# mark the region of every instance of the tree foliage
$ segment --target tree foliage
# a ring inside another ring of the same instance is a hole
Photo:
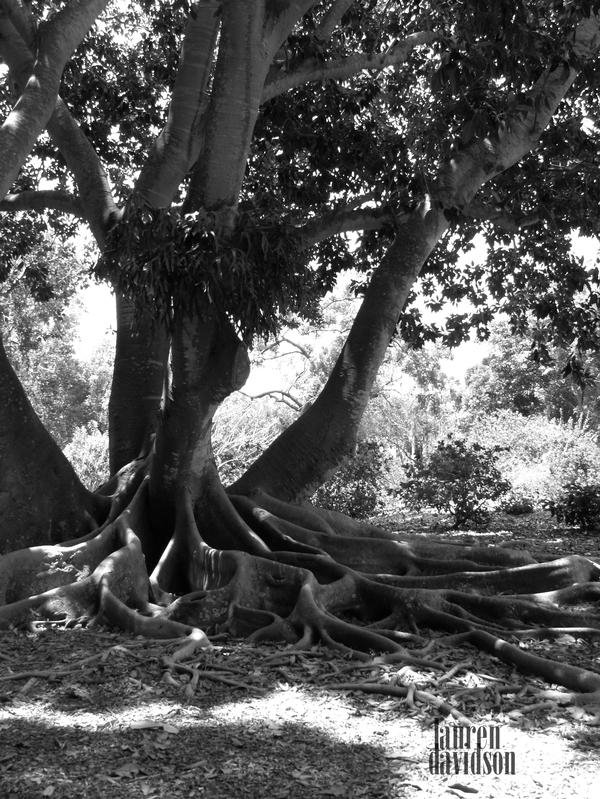
[[[549,509],[558,522],[579,527],[582,531],[597,531],[600,521],[600,487],[596,484],[588,484],[570,483],[565,486],[563,491],[554,501],[549,503]]]
[[[472,413],[493,413],[502,409],[513,410],[526,416],[540,413],[552,419],[574,420],[596,426],[598,419],[597,356],[595,352],[582,352],[575,347],[570,349],[553,345],[548,346],[546,356],[543,360],[536,358],[536,342],[545,329],[548,336],[552,335],[545,325],[540,329],[531,329],[520,334],[512,331],[507,323],[500,320],[492,325],[489,340],[490,352],[479,365],[468,371],[467,378],[468,391],[465,400],[466,409]]]
[[[98,352],[94,358],[84,363],[76,356],[75,343],[78,334],[76,309],[77,293],[83,286],[86,279],[85,269],[75,256],[69,243],[46,238],[22,257],[18,270],[14,265],[9,277],[0,287],[1,328],[6,350],[34,408],[58,444],[63,447],[70,441],[76,429],[93,423],[106,431],[106,415],[110,382],[110,351]]]
[[[411,471],[411,478],[402,489],[417,506],[428,506],[453,514],[454,526],[458,528],[470,522],[481,524],[489,520],[491,503],[500,499],[510,488],[510,483],[503,478],[496,465],[498,448],[489,449],[477,444],[469,444],[459,438],[440,442],[427,460],[418,462]]]

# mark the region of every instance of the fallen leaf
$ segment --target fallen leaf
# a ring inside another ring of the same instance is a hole
[[[420,761],[417,758],[403,754],[403,752],[396,750],[384,752],[384,758],[389,759],[398,759],[406,761],[416,763]]]
[[[125,763],[115,769],[112,770],[112,773],[120,777],[130,777],[135,776],[140,773],[140,768],[138,764],[133,761]]]
[[[153,720],[139,720],[131,723],[130,728],[133,729],[159,729],[163,727],[163,723]]]
[[[166,723],[165,723],[161,725],[164,732],[172,734],[176,734],[180,732],[180,728],[174,725]]]
[[[324,796],[346,796],[350,795],[348,791],[347,787],[341,785],[337,786],[333,786],[323,789],[321,789],[319,793]]]

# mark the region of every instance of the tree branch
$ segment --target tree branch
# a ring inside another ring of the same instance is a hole
[[[4,197],[17,175],[20,168],[34,145],[37,138],[46,125],[55,107],[61,76],[66,62],[86,34],[96,18],[106,6],[108,0],[74,0],[41,25],[38,33],[40,42],[36,61],[17,102],[0,128],[0,197]]]
[[[432,197],[439,207],[449,210],[453,208],[461,211],[467,208],[478,190],[485,184],[519,161],[538,144],[540,136],[551,120],[579,73],[579,68],[562,61],[555,69],[547,69],[536,82],[529,93],[529,105],[527,111],[510,116],[495,136],[476,139],[459,150],[442,168],[437,179],[432,184]],[[573,36],[573,50],[582,61],[596,57],[600,48],[600,29],[598,16],[592,15],[578,23]]]
[[[14,212],[26,210],[42,211],[47,210],[54,210],[85,218],[82,206],[78,197],[61,191],[48,190],[28,191],[30,190],[8,195],[0,202],[0,211],[7,212]]]
[[[515,233],[524,228],[537,224],[541,218],[539,214],[510,214],[500,208],[482,204],[470,203],[462,212],[464,216],[478,220],[491,222],[496,226],[508,232]]]
[[[23,0],[0,0],[0,15],[7,18],[25,40],[29,34],[34,32],[35,28],[31,24],[28,12],[25,10]]]
[[[267,47],[274,54],[288,37],[296,23],[316,4],[318,0],[271,0],[267,7],[271,6],[271,11],[267,11],[265,28]]]
[[[80,200],[84,213],[98,244],[102,246],[106,227],[110,220],[117,212],[107,176],[96,152],[91,143],[72,116],[59,96],[53,113],[47,125],[48,132],[59,149],[75,179],[79,190]],[[22,18],[18,20],[18,28],[7,19],[0,16],[0,50],[18,87],[19,76],[30,76],[34,66],[33,48],[34,42],[32,33],[35,29],[34,20],[27,8],[21,5],[19,9]],[[19,0],[10,0],[15,5]],[[29,35],[25,40],[22,35]]]
[[[251,400],[259,399],[267,396],[275,398],[277,402],[281,402],[296,411],[300,410],[303,406],[303,404],[288,392],[281,390],[273,390],[267,391],[255,395],[251,395],[241,391],[241,394]]]
[[[283,343],[287,343],[294,348],[294,351],[281,354],[273,357],[284,357],[293,354],[301,354],[305,359],[310,359],[311,355],[310,351],[298,343],[284,336],[272,343],[266,346],[262,349],[260,354],[263,356],[268,352],[275,349]]]
[[[396,223],[398,218],[389,208],[366,208],[353,210],[345,209],[333,211],[318,218],[313,219],[298,228],[301,238],[301,246],[306,249],[332,236],[351,231],[368,230],[377,230]]]
[[[136,185],[136,192],[148,200],[151,206],[156,208],[169,206],[183,178],[198,157],[202,141],[203,118],[209,101],[207,89],[214,58],[214,52],[220,20],[215,14],[215,7],[197,3],[194,8],[195,16],[190,16],[187,24],[182,47],[179,66],[174,86],[166,124],[156,140],[142,169]]]
[[[322,42],[327,42],[331,37],[335,29],[348,9],[354,4],[356,0],[334,0],[329,8],[324,14],[320,23],[314,31],[315,38]]]
[[[364,70],[380,71],[391,66],[397,66],[405,62],[412,51],[417,47],[425,44],[429,44],[440,39],[440,34],[432,31],[423,31],[408,35],[404,40],[396,42],[386,53],[360,53],[323,63],[315,59],[309,59],[302,63],[291,72],[281,71],[266,82],[261,101],[265,102],[291,89],[310,82],[330,80],[339,80],[347,78]]]

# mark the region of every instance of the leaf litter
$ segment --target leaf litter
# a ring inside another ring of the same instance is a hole
[[[280,645],[257,645],[221,638],[208,653],[182,647],[182,643],[136,639],[99,629],[61,629],[59,625],[44,625],[32,633],[0,632],[0,795],[4,799],[70,798],[105,799],[216,797],[370,797],[376,798],[469,796],[537,799],[541,795],[586,799],[594,795],[600,761],[600,706],[581,706],[570,692],[524,676],[446,636],[427,636],[428,644],[416,643],[404,658],[382,656],[358,662],[319,647],[295,652]],[[516,776],[431,775],[428,765],[435,719],[441,722],[500,725],[504,748],[516,752]],[[505,519],[485,534],[493,544],[522,540],[527,548],[550,547],[564,554],[566,533],[535,517],[511,532]],[[600,643],[565,635],[552,641],[521,641],[522,646],[558,660],[566,645],[580,666],[599,670]],[[568,546],[598,557],[597,542],[588,536]],[[462,533],[467,542],[481,533]]]

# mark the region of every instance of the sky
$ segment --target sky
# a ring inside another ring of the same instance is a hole
[[[79,297],[83,306],[79,318],[78,337],[75,343],[75,353],[80,360],[87,361],[109,332],[116,330],[115,303],[114,296],[107,286],[91,282],[83,291]]]

